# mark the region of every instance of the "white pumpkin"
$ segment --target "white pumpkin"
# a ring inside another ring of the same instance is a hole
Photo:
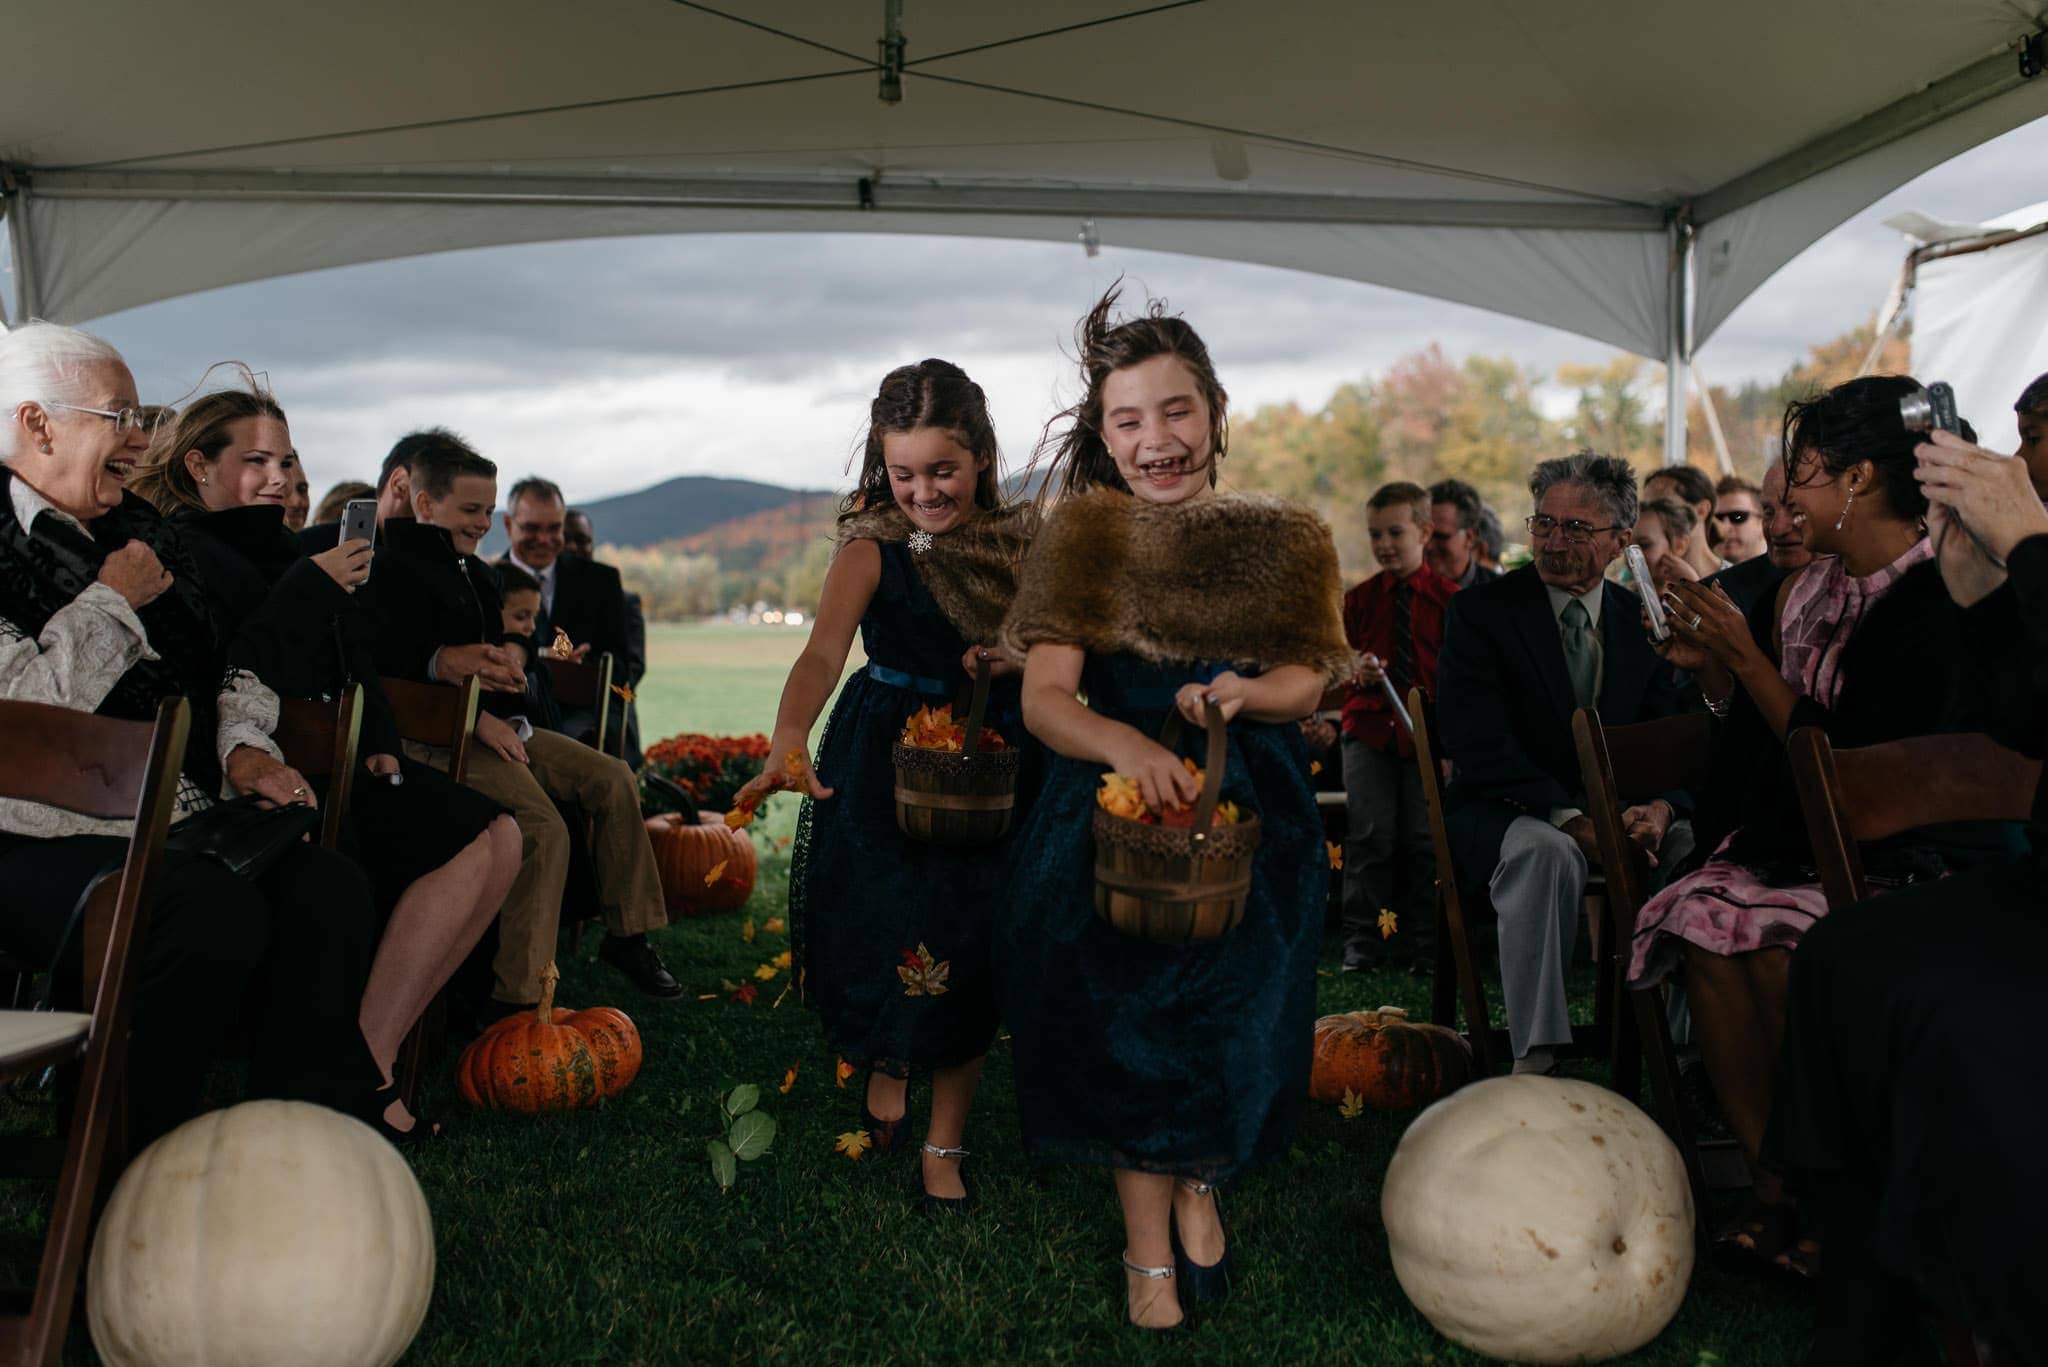
[[[1485,1356],[1518,1362],[1556,1364],[1603,1361],[1631,1352],[1659,1335],[1684,1299],[1694,1260],[1694,1213],[1682,1156],[1649,1115],[1614,1092],[1583,1081],[1526,1075],[1488,1079],[1469,1086],[1425,1110],[1404,1133],[1385,1176],[1381,1207],[1396,1276],[1413,1305],[1446,1337]]]
[[[199,1116],[149,1146],[123,1174],[101,1220],[89,1267],[88,1319],[93,1344],[108,1367],[388,1367],[406,1351],[423,1322],[432,1293],[435,1263],[432,1224],[424,1197],[405,1159],[368,1125],[325,1108],[301,1102],[255,1101]]]

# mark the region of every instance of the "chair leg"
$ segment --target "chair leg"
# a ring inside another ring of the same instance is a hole
[[[1669,1033],[1660,994],[1653,989],[1629,991],[1638,1033],[1647,1052],[1653,1093],[1662,1125],[1681,1153],[1692,1193],[1695,1211],[1696,1238],[1704,1245],[1707,1236],[1708,1188],[1696,1137],[1681,1098],[1677,1053]]]
[[[1440,879],[1438,885],[1439,940],[1448,939],[1452,948],[1467,1030],[1474,1052],[1476,1074],[1482,1078],[1495,1074],[1493,1035],[1483,987],[1478,980],[1465,919],[1457,892]]]
[[[1440,892],[1434,902],[1433,917],[1435,922],[1431,992],[1431,1022],[1436,1025],[1455,1029],[1457,1024],[1457,1000],[1460,983],[1456,958],[1447,926],[1442,896]]]

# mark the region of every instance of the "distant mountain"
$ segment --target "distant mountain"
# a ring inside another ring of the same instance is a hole
[[[625,547],[640,547],[692,537],[722,524],[795,503],[807,504],[830,496],[821,491],[794,489],[784,486],[715,477],[681,476],[643,490],[574,505],[591,514],[599,543]],[[503,553],[506,543],[501,521],[479,549],[487,559]]]
[[[761,574],[778,574],[792,556],[801,554],[808,545],[829,541],[837,516],[840,496],[823,492],[793,497],[781,505],[727,521],[705,531],[667,543],[669,548],[685,554],[709,553],[718,557],[722,569]]]

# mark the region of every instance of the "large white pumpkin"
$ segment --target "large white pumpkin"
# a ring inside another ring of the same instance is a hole
[[[1386,1172],[1381,1207],[1396,1276],[1410,1300],[1444,1336],[1490,1358],[1541,1364],[1598,1362],[1629,1353],[1657,1336],[1679,1309],[1694,1261],[1694,1213],[1684,1165],[1676,1148],[1648,1115],[1615,1093],[1582,1081],[1526,1075],[1488,1079],[1465,1088],[1424,1111],[1405,1133]]]
[[[435,1264],[432,1223],[423,1194],[403,1157],[368,1125],[325,1108],[301,1102],[255,1101],[199,1116],[149,1146],[123,1174],[102,1217],[89,1266],[88,1316],[92,1341],[108,1367],[388,1367],[404,1353],[423,1323],[432,1292]]]

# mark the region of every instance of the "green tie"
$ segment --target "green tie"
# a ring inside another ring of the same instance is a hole
[[[1589,614],[1581,601],[1574,597],[1564,608],[1560,615],[1562,644],[1566,667],[1577,705],[1582,708],[1593,706],[1596,700],[1596,683],[1597,665],[1596,644]]]

